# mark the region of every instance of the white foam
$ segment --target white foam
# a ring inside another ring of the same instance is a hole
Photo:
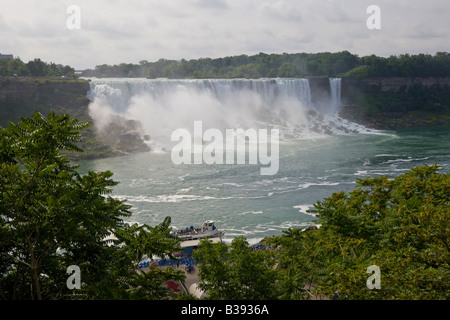
[[[236,183],[231,183],[227,182],[225,183],[221,183],[216,185],[219,186],[233,186],[240,187],[244,185]]]
[[[303,189],[310,188],[308,187],[315,186],[331,186],[340,185],[340,183],[338,182],[326,182],[322,183],[304,183],[299,185],[298,188]]]
[[[237,214],[240,215],[249,215],[247,214],[258,215],[263,213],[263,211],[261,210],[250,210],[252,211],[247,211],[240,213]]]
[[[394,154],[378,154],[374,156],[377,157],[395,157],[393,156],[398,157],[402,155]]]
[[[160,195],[152,197],[147,196],[143,195],[136,196],[122,195],[115,195],[114,198],[121,200],[126,200],[130,202],[137,202],[160,203],[173,203],[189,201],[197,201],[210,200],[223,199],[210,196],[202,196],[186,194],[176,194],[174,195]]]
[[[416,158],[408,157],[406,159],[404,158],[400,158],[388,160],[385,162],[382,163],[387,164],[392,164],[400,162],[405,162],[409,163],[415,161],[420,161],[427,160],[431,157]]]
[[[292,208],[299,209],[299,212],[305,214],[316,217],[316,214],[308,212],[307,211],[315,207],[312,205],[295,205],[297,206],[292,206],[294,207]]]

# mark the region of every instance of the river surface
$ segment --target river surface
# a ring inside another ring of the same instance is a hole
[[[308,226],[316,220],[314,215],[307,212],[317,202],[338,191],[352,191],[356,178],[375,177],[383,175],[396,176],[415,166],[437,163],[445,172],[450,173],[450,125],[433,127],[413,128],[394,131],[376,131],[356,134],[328,135],[315,138],[281,140],[279,148],[279,169],[276,175],[260,175],[260,164],[173,164],[170,151],[158,150],[121,157],[84,161],[80,163],[79,172],[111,170],[114,174],[113,179],[121,183],[113,189],[113,197],[126,200],[132,207],[132,215],[124,221],[157,225],[167,216],[171,216],[173,228],[182,228],[200,225],[204,220],[213,219],[218,228],[224,230],[226,241],[243,234],[251,244],[266,236],[278,235],[288,228]]]

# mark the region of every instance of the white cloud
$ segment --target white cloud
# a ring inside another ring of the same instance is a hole
[[[387,56],[391,54],[448,51],[450,42],[447,0],[430,0],[426,2],[415,0],[402,0],[396,1],[378,0],[377,4],[381,9],[381,30],[368,30],[366,26],[366,8],[373,3],[367,0],[326,0],[322,1],[306,0],[125,0],[18,0],[14,1],[0,0],[0,52],[9,53],[19,56],[25,61],[38,57],[46,61],[72,65],[76,68],[92,68],[99,64],[136,63],[141,60],[155,61],[160,58],[177,59],[191,59],[203,57],[217,57],[233,55],[265,53],[338,51],[345,50],[361,55],[372,54]],[[66,10],[69,5],[78,5],[81,10],[81,30],[67,30],[66,25],[67,15]]]

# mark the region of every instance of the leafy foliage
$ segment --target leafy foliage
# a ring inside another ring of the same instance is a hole
[[[273,268],[276,262],[271,251],[250,251],[248,242],[242,237],[238,237],[234,239],[229,247],[222,243],[212,243],[212,241],[207,239],[202,240],[200,244],[199,250],[195,251],[193,255],[199,264],[199,276],[202,280],[200,288],[206,291],[210,299],[244,300],[245,299],[253,300],[274,299],[278,298],[281,293],[281,289],[280,284],[277,280],[277,271]]]
[[[62,76],[71,77],[75,77],[75,70],[71,67],[67,65],[65,66],[51,62],[47,63],[38,58],[31,60],[27,63],[25,63],[18,57],[12,59],[0,59],[0,76],[25,76],[42,77],[46,76],[53,77],[58,77]]]
[[[386,58],[373,55],[361,57],[346,51],[332,53],[328,52],[314,53],[270,54],[260,53],[252,56],[242,55],[214,59],[208,58],[188,60],[183,59],[179,61],[174,60],[160,59],[156,62],[140,61],[139,64],[123,63],[111,66],[105,64],[97,66],[92,70],[85,70],[82,76],[109,77],[128,77],[165,78],[236,78],[287,77],[323,76],[370,77],[445,77],[450,75],[450,54],[443,52],[439,52],[434,55],[424,54],[413,55],[405,54]]]
[[[414,168],[392,180],[387,177],[370,178],[358,180],[358,187],[348,194],[342,192],[336,193],[315,205],[322,226],[317,232],[320,242],[319,251],[324,251],[324,256],[333,258],[331,262],[326,263],[329,275],[319,286],[321,292],[329,295],[338,289],[341,297],[352,299],[449,299],[450,270],[449,266],[450,258],[448,242],[450,229],[450,176],[446,174],[438,174],[438,167],[434,165]],[[382,275],[382,286],[380,290],[369,290],[364,284],[368,276],[366,270],[369,265],[379,265]]]
[[[236,238],[228,249],[225,245],[204,241],[196,254],[200,264],[200,275],[203,289],[214,299],[304,299],[330,297],[344,299],[449,299],[450,269],[450,250],[448,242],[450,229],[450,175],[437,173],[439,169],[436,165],[426,166],[411,169],[411,170],[393,179],[386,177],[369,178],[358,180],[356,189],[348,193],[338,192],[323,200],[316,203],[314,212],[318,214],[320,228],[289,229],[270,240],[276,245],[276,249],[263,252],[250,252],[244,238]],[[381,272],[381,289],[371,289],[367,288],[367,267],[377,265]]]
[[[360,57],[347,51],[339,52],[266,54],[262,52],[256,55],[240,55],[213,59],[209,58],[204,58],[189,60],[181,59],[180,61],[163,59],[153,62],[142,60],[138,64],[124,63],[113,65],[102,64],[83,72],[83,76],[108,77],[123,77],[170,78],[249,78],[272,77],[338,76],[361,78],[366,77],[448,77],[450,73],[450,54],[446,52],[438,52],[434,55],[426,54],[402,54],[397,56],[383,57],[372,55]],[[0,60],[0,76],[31,76],[35,77],[52,76],[58,76],[75,77],[75,71],[72,67],[53,63],[47,63],[37,58],[26,63],[22,62],[20,58]]]
[[[121,219],[130,215],[130,206],[109,196],[111,188],[118,183],[111,179],[112,172],[90,172],[82,177],[65,157],[59,154],[64,150],[81,151],[76,145],[80,138],[80,131],[88,124],[79,124],[76,119],[70,119],[68,115],[59,116],[52,112],[46,118],[37,112],[30,118],[24,118],[17,124],[10,123],[9,128],[0,130],[0,298],[5,299],[150,299],[168,298],[168,292],[161,284],[170,279],[182,279],[183,274],[169,270],[160,270],[147,274],[138,273],[136,266],[143,254],[168,254],[178,249],[178,241],[169,234],[170,217],[157,227],[126,225]],[[78,265],[81,271],[82,288],[74,294],[66,286],[67,275],[66,270],[69,265]],[[116,235],[115,245],[109,245],[105,238]]]

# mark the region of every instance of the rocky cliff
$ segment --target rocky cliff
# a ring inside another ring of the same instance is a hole
[[[393,92],[397,93],[402,92],[407,92],[417,86],[422,86],[431,90],[442,88],[450,86],[450,77],[440,78],[424,78],[416,77],[418,78],[404,77],[381,78],[365,78],[361,79],[345,78],[342,79],[342,85],[343,95],[347,95],[356,89],[366,92]]]
[[[29,117],[37,110],[46,116],[51,110],[61,114],[68,113],[71,117],[75,117],[81,122],[94,122],[89,115],[88,108],[90,100],[85,97],[89,89],[89,82],[85,80],[22,78],[0,78],[0,126],[6,127],[9,121],[16,122],[20,121],[20,117]],[[118,120],[114,126],[113,134],[105,133],[99,136],[95,129],[95,124],[82,131],[82,140],[80,147],[87,152],[81,154],[69,154],[74,158],[95,158],[122,155],[130,153],[149,151],[149,147],[144,142],[134,123]]]
[[[85,97],[89,86],[88,82],[80,80],[75,80],[23,78],[0,78],[0,126],[6,126],[8,121],[18,122],[21,116],[29,116],[37,110],[46,115],[51,110],[58,112],[69,112],[73,116],[83,116],[87,115],[87,108],[89,100]]]
[[[436,125],[450,123],[450,78],[403,78],[368,78],[360,79],[342,78],[342,105],[340,115],[352,121],[371,127],[379,129],[394,129],[404,127]]]

